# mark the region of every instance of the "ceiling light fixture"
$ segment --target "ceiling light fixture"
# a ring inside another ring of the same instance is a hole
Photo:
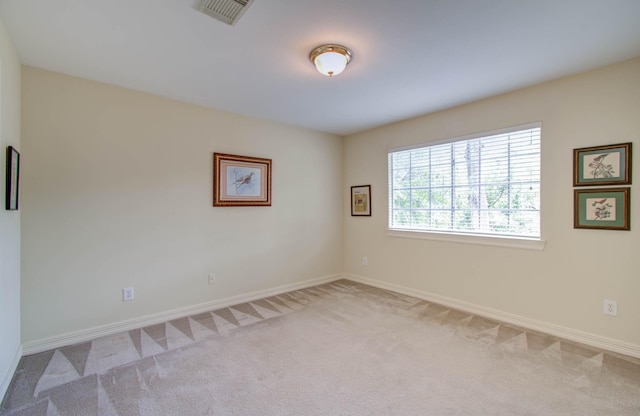
[[[335,44],[327,44],[316,47],[310,52],[309,59],[316,67],[319,72],[327,76],[332,77],[343,72],[345,68],[352,58],[352,52],[347,48],[343,46]]]

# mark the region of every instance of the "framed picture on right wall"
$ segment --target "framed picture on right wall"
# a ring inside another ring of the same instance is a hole
[[[631,143],[623,143],[609,145],[574,149],[573,154],[573,168],[574,172],[573,185],[577,186],[624,185],[631,184]]]
[[[630,231],[630,188],[598,188],[600,189],[574,190],[574,228],[601,229]]]

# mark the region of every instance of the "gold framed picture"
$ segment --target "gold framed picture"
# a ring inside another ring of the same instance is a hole
[[[622,143],[609,145],[574,149],[573,154],[574,186],[622,185],[631,184],[631,149],[632,143]]]
[[[574,190],[574,228],[601,229],[630,231],[630,188],[597,188],[599,189]]]
[[[213,206],[217,207],[232,206],[271,206],[272,159],[218,153],[214,153],[213,158]]]

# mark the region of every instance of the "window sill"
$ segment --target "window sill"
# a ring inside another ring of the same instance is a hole
[[[394,237],[432,240],[466,244],[473,244],[523,249],[534,250],[543,250],[546,244],[545,240],[530,238],[523,238],[499,236],[477,235],[446,233],[442,233],[430,231],[391,229],[387,229],[387,236]]]

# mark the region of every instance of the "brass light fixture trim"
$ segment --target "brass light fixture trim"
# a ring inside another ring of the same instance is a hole
[[[331,77],[340,74],[351,60],[352,58],[352,52],[347,47],[336,44],[327,44],[316,47],[312,50],[309,55],[310,60],[322,74]],[[337,68],[330,64],[328,67],[322,60],[323,55],[329,55],[329,54],[335,57],[336,54],[342,56],[344,61]],[[324,66],[327,66],[325,69]]]

